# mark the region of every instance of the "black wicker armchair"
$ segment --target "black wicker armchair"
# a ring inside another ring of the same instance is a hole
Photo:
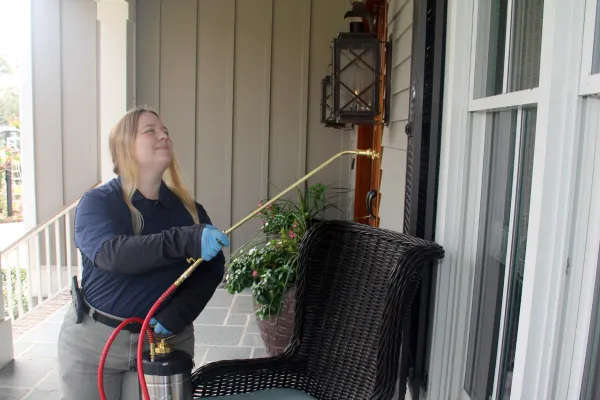
[[[306,236],[301,248],[297,293],[295,329],[291,343],[282,355],[269,358],[219,361],[203,366],[194,372],[192,377],[195,398],[252,399],[317,399],[321,400],[376,399],[391,399],[394,393],[399,365],[402,320],[410,308],[420,276],[432,261],[443,258],[445,251],[438,245],[402,234],[346,221],[325,221],[314,226]]]

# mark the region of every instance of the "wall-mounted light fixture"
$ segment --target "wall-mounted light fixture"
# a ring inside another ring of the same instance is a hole
[[[362,2],[353,2],[353,8],[344,15],[344,20],[351,19],[348,32],[340,32],[337,38],[333,38],[332,47],[333,74],[323,80],[322,111],[325,106],[327,112],[322,122],[327,125],[364,124],[375,123],[379,115],[383,113],[383,123],[387,124],[389,113],[390,81],[391,43],[384,43],[379,40],[373,30],[372,18]],[[384,104],[380,104],[380,88],[384,65],[387,69],[385,85],[386,93],[384,97]],[[331,86],[332,96],[328,96],[328,86]],[[382,66],[382,54],[385,50],[385,58]],[[332,103],[331,112],[326,106]],[[365,21],[368,26],[368,32],[365,28]]]

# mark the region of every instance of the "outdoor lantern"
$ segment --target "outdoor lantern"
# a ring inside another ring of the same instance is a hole
[[[334,111],[333,84],[333,79],[331,75],[326,75],[321,82],[321,123],[328,127],[332,128],[341,129],[349,128],[349,124],[341,123],[337,122]]]
[[[346,13],[345,18],[358,18],[362,20],[350,22],[350,32],[342,32],[333,41],[332,49],[333,67],[333,84],[334,114],[338,123],[351,123],[355,124],[368,123],[373,123],[380,110],[379,99],[380,81],[382,72],[381,59],[382,44],[375,33],[365,31],[362,18],[369,20],[370,16],[364,10],[362,3],[355,3],[352,10]]]

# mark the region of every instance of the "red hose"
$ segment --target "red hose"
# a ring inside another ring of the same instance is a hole
[[[143,369],[143,354],[144,336],[140,335],[138,342],[137,355],[137,364],[138,376],[144,400],[150,400],[150,398],[145,379]],[[177,284],[172,284],[160,297],[155,303],[150,310],[143,321],[142,332],[149,328],[149,324],[154,314],[158,308],[171,294],[177,288]]]
[[[140,318],[132,317],[123,321],[113,332],[109,338],[102,352],[98,369],[98,374],[97,381],[100,398],[102,400],[107,400],[103,384],[103,376],[104,368],[110,347],[122,329],[130,323],[135,323],[133,322],[141,323],[145,322]],[[153,333],[151,328],[144,329],[148,336],[149,341],[152,345],[154,342],[154,338]],[[144,335],[142,333],[140,336],[140,340],[143,344],[143,339]],[[145,332],[142,329],[141,332]]]
[[[197,259],[191,267],[174,283],[165,291],[153,305],[143,321],[139,318],[135,317],[129,318],[121,323],[115,330],[107,342],[103,350],[98,370],[98,387],[101,400],[106,400],[103,385],[103,370],[110,347],[118,334],[126,325],[132,322],[142,323],[142,327],[140,332],[147,332],[150,344],[154,344],[154,338],[152,330],[149,325],[154,314],[160,306],[195,269],[202,259]],[[137,351],[137,369],[139,381],[143,396],[143,400],[150,400],[150,397],[145,379],[143,369],[143,357],[144,335],[140,334]]]

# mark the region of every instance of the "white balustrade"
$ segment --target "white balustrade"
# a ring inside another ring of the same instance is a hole
[[[77,275],[80,281],[82,268],[81,256],[75,246],[73,239],[74,216],[79,199],[64,208],[47,221],[33,229],[0,253],[0,275],[3,286],[0,292],[4,294],[4,302],[5,314],[13,321],[23,316],[33,309],[54,296],[68,289],[73,275]]]

